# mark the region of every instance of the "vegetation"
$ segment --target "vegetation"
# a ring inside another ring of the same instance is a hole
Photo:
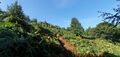
[[[107,16],[105,19],[110,19],[112,22],[113,23],[105,21],[101,23],[99,23],[96,27],[92,28],[88,28],[87,30],[84,30],[81,24],[76,17],[72,18],[70,26],[66,29],[46,22],[37,21],[37,19],[30,19],[29,16],[25,15],[23,11],[21,6],[20,6],[17,1],[9,6],[8,7],[7,11],[0,10],[0,57],[120,57],[120,18],[119,13],[120,15],[120,9],[114,9],[116,13],[115,15],[107,14],[109,13],[104,13],[104,16],[108,15]]]
[[[75,18],[72,18],[71,23],[70,25],[72,26],[67,29],[69,30],[73,33],[77,35],[83,34],[84,30],[83,28],[77,19],[78,18],[73,17]]]

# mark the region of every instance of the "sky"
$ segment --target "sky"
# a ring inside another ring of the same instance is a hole
[[[118,3],[116,0],[18,0],[19,4],[21,5],[23,10],[25,14],[29,16],[32,20],[32,18],[37,18],[39,22],[40,21],[47,21],[49,23],[63,27],[67,28],[68,27],[70,26],[71,20],[74,17],[76,17],[84,28],[87,29],[89,27],[94,27],[101,22],[102,22],[103,18],[98,17],[100,16],[100,12],[99,14],[98,11],[107,12],[112,12],[112,8],[115,8]],[[0,0],[1,2],[0,7],[2,10],[6,10],[7,6],[11,4],[12,3],[13,3],[17,0]]]

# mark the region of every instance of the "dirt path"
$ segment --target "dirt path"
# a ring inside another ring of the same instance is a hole
[[[94,54],[89,52],[87,52],[82,55],[81,54],[77,52],[76,47],[75,45],[70,42],[70,41],[66,39],[62,36],[60,36],[58,35],[57,37],[60,43],[64,49],[66,54],[68,55],[64,57],[78,57],[82,56],[87,57],[104,57],[106,53],[105,51],[100,51]]]
[[[59,36],[58,39],[60,43],[66,52],[68,56],[69,57],[80,57],[76,55],[78,55],[77,51],[76,53],[75,45],[73,45],[70,41],[66,39],[62,36]]]

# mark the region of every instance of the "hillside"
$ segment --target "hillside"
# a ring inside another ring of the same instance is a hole
[[[6,11],[2,10],[0,10],[0,57],[120,57],[120,18],[119,20],[120,9],[117,9],[117,14],[116,14],[111,17],[111,14],[109,17],[109,14],[105,13],[102,14],[105,15],[107,14],[107,18],[113,21],[111,22],[113,23],[105,21],[100,23],[95,27],[89,27],[89,28],[85,30],[82,26],[78,19],[75,17],[72,18],[71,21],[70,27],[64,28],[63,26],[63,28],[59,26],[51,24],[46,21],[37,21],[37,19],[31,19],[29,16],[25,15],[22,9],[21,5],[19,5],[17,1],[9,6],[8,7]]]

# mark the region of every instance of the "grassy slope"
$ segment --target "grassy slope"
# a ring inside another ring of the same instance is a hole
[[[111,54],[113,54],[113,55],[108,55],[111,56],[115,55],[116,56],[120,56],[120,43],[117,43],[117,45],[114,44],[109,42],[110,41],[108,41],[104,39],[92,39],[94,40],[86,39],[81,39],[77,38],[75,39],[69,39],[75,46],[76,44],[76,50],[80,53],[84,54],[88,52],[95,54],[96,53],[100,51],[105,51]]]
[[[94,54],[100,52],[100,51],[104,51],[110,53],[108,57],[113,57],[113,56],[114,54],[115,56],[114,57],[117,56],[120,56],[120,43],[117,43],[116,45],[112,43],[107,40],[99,38],[95,39],[81,39],[80,37],[76,37],[75,34],[74,34],[69,31],[64,30],[60,32],[62,33],[62,35],[67,39],[70,41],[72,41],[70,42],[76,46],[76,48],[77,52],[83,54],[88,53],[89,52]],[[56,31],[57,33],[57,29],[53,28],[54,29],[49,29],[53,32],[55,32]],[[57,41],[55,41],[55,43],[60,43]],[[110,54],[112,54],[111,56]]]
[[[97,45],[96,46],[105,51],[107,51],[112,54],[119,56],[120,56],[120,43],[117,43],[116,45],[107,41],[108,40],[100,39],[95,39],[95,41],[94,41]]]

